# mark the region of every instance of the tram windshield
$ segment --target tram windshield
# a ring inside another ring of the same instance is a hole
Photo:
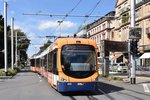
[[[96,59],[95,50],[93,46],[87,45],[66,45],[62,47],[61,61],[62,67],[63,70],[66,75],[77,78],[83,78],[88,77],[94,73],[96,69]]]

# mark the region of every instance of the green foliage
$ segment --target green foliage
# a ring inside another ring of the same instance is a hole
[[[123,15],[122,18],[122,23],[124,24],[128,22],[129,20],[129,13],[127,13]]]
[[[20,68],[18,68],[14,67],[13,71],[12,69],[8,69],[7,76],[13,76],[17,74],[17,72],[20,72]]]
[[[0,15],[0,51],[2,51],[4,48],[4,19],[2,15]],[[0,53],[0,58],[1,58],[0,62],[0,66],[1,68],[4,64],[4,60],[3,57],[4,59],[4,54],[1,52]]]
[[[13,69],[8,69],[7,76],[12,76],[16,75],[17,71],[16,69],[12,70]]]
[[[18,29],[14,31],[14,37],[17,31],[19,38],[18,36],[17,42],[18,40],[18,44],[17,46],[20,53],[20,58],[21,62],[25,62],[27,58],[27,56],[26,52],[28,48],[30,41],[27,37],[24,32],[23,32],[19,29]],[[0,51],[2,51],[4,48],[4,19],[2,15],[0,15]],[[7,29],[7,35],[8,33],[7,38],[8,52],[7,50],[8,56],[8,65],[10,65],[11,61],[11,55],[10,57],[11,53],[11,36],[10,38],[11,34],[11,30],[10,27],[12,26],[8,26]],[[0,59],[1,57],[0,63],[0,67],[3,67],[4,65],[4,61],[3,57],[4,59],[4,54],[1,52],[0,53]],[[14,56],[15,54],[15,37],[14,39]],[[15,60],[15,57],[14,58]]]
[[[6,76],[5,72],[1,70],[0,71],[0,76]]]
[[[23,64],[24,66],[24,62],[27,60],[27,56],[26,52],[30,43],[30,41],[27,37],[24,32],[23,33],[20,29],[16,29],[18,30],[15,30],[15,34],[17,31],[18,40],[17,38],[18,43],[17,48],[18,46],[18,50],[20,54],[19,56],[20,58],[19,66],[21,66]]]
[[[8,69],[7,74],[2,70],[0,70],[0,76],[13,76],[17,74],[18,71],[19,73],[20,69],[21,68],[16,68],[16,67],[12,70],[13,69]]]
[[[17,72],[20,72],[20,68],[16,67],[14,67],[14,70],[17,70]]]
[[[42,52],[49,46],[51,45],[49,44],[53,43],[49,40],[48,39],[47,43],[46,43],[42,46],[40,48],[40,52],[39,50],[38,54]]]

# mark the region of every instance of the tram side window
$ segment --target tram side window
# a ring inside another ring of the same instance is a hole
[[[44,65],[43,65],[46,72],[47,70],[47,55],[45,55],[44,58]]]
[[[44,61],[40,58],[39,68],[40,67],[42,66],[42,61]]]
[[[53,57],[53,72],[54,74],[58,74],[57,65],[57,50],[58,49],[54,50],[52,54],[53,54],[52,57],[53,55],[52,59]]]
[[[35,66],[35,59],[31,59],[30,62],[31,62],[31,66]]]
[[[51,51],[48,55],[48,71],[51,72],[52,72],[52,53]]]
[[[40,59],[38,59],[40,58],[36,59],[36,67],[40,67]]]

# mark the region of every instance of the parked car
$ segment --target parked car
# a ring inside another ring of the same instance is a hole
[[[123,72],[127,72],[128,70],[128,66],[124,63],[115,63],[111,66],[110,70],[112,71]]]
[[[114,63],[112,66],[112,71],[117,71],[118,65],[118,63]]]
[[[118,72],[127,72],[128,70],[128,66],[124,63],[119,63],[117,69]]]

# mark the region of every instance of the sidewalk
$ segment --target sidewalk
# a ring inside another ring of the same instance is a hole
[[[118,81],[126,83],[130,83],[130,80],[129,73],[121,73],[115,72],[111,72],[110,71],[109,76],[108,78],[102,78],[100,79],[105,79],[111,81]],[[146,83],[150,83],[150,71],[136,71],[136,84]]]

